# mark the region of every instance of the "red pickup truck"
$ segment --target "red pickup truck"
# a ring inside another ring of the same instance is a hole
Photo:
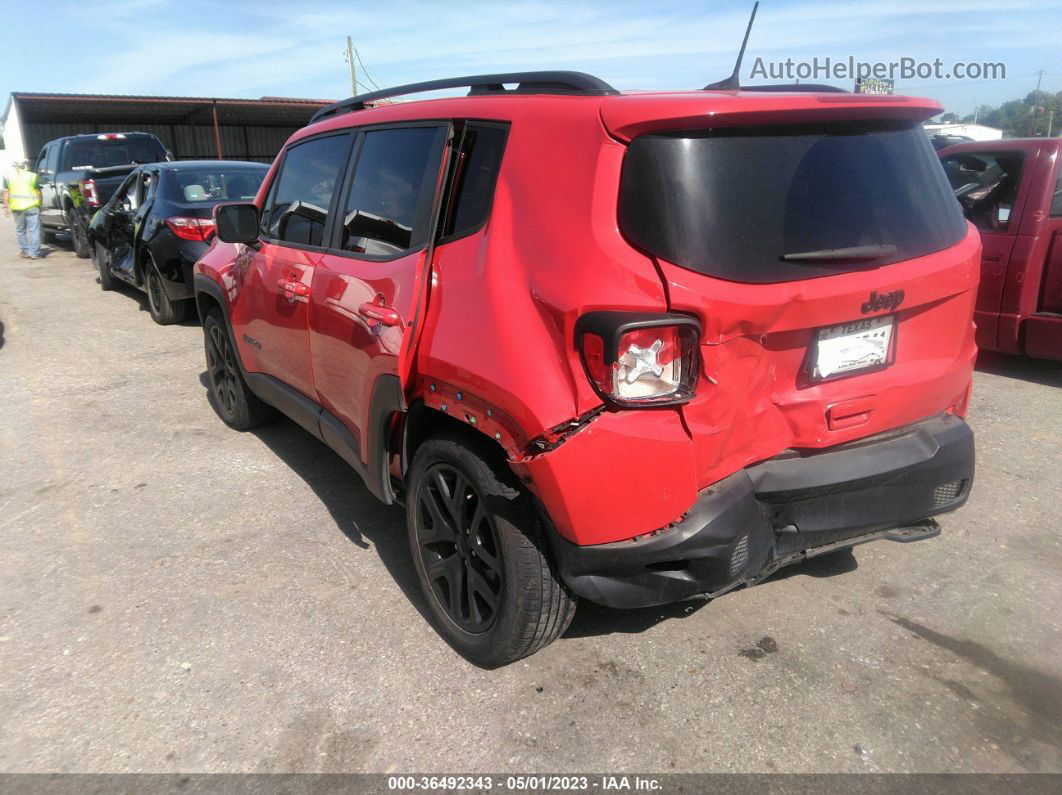
[[[980,230],[983,248],[981,281],[976,305],[977,341],[979,348],[1062,361],[1062,173],[1059,154],[1062,149],[1062,138],[1031,138],[961,143],[938,152],[952,187],[968,219]]]

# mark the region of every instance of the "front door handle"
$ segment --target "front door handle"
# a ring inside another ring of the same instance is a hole
[[[358,314],[366,319],[377,322],[390,327],[401,325],[401,319],[397,311],[381,303],[371,302],[364,302],[358,306]]]
[[[309,287],[303,283],[298,281],[284,279],[280,279],[277,283],[278,288],[285,292],[287,292],[294,296],[300,296],[304,297],[309,295],[310,291]]]

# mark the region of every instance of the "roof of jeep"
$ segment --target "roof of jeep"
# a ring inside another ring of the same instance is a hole
[[[496,93],[398,102],[328,116],[296,133],[291,140],[334,129],[404,121],[462,118],[510,121],[563,111],[597,116],[614,137],[625,140],[650,132],[711,126],[745,124],[753,125],[800,121],[825,121],[845,119],[902,118],[920,122],[942,111],[942,106],[934,100],[896,95],[853,94],[844,92],[816,92],[688,90],[684,91],[642,91],[601,95]]]

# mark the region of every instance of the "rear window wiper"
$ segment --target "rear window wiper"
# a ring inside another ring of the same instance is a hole
[[[871,245],[783,254],[780,260],[794,262],[814,262],[871,260],[894,256],[897,251],[896,246],[889,244],[877,244]]]

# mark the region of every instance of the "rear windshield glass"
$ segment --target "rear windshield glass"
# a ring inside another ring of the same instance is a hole
[[[248,201],[254,199],[268,170],[265,166],[260,169],[238,168],[228,169],[172,170],[165,181],[169,200],[184,203],[200,203],[224,201]]]
[[[78,170],[95,169],[133,164],[151,163],[165,160],[166,153],[160,142],[152,136],[142,135],[110,140],[86,139],[72,141],[67,144],[61,170]]]
[[[801,126],[726,129],[646,135],[632,141],[624,162],[619,207],[619,224],[629,242],[653,255],[700,273],[738,282],[765,283],[805,279],[883,265],[938,251],[958,242],[966,232],[963,217],[929,141],[920,128],[854,127],[850,123],[843,127]]]

